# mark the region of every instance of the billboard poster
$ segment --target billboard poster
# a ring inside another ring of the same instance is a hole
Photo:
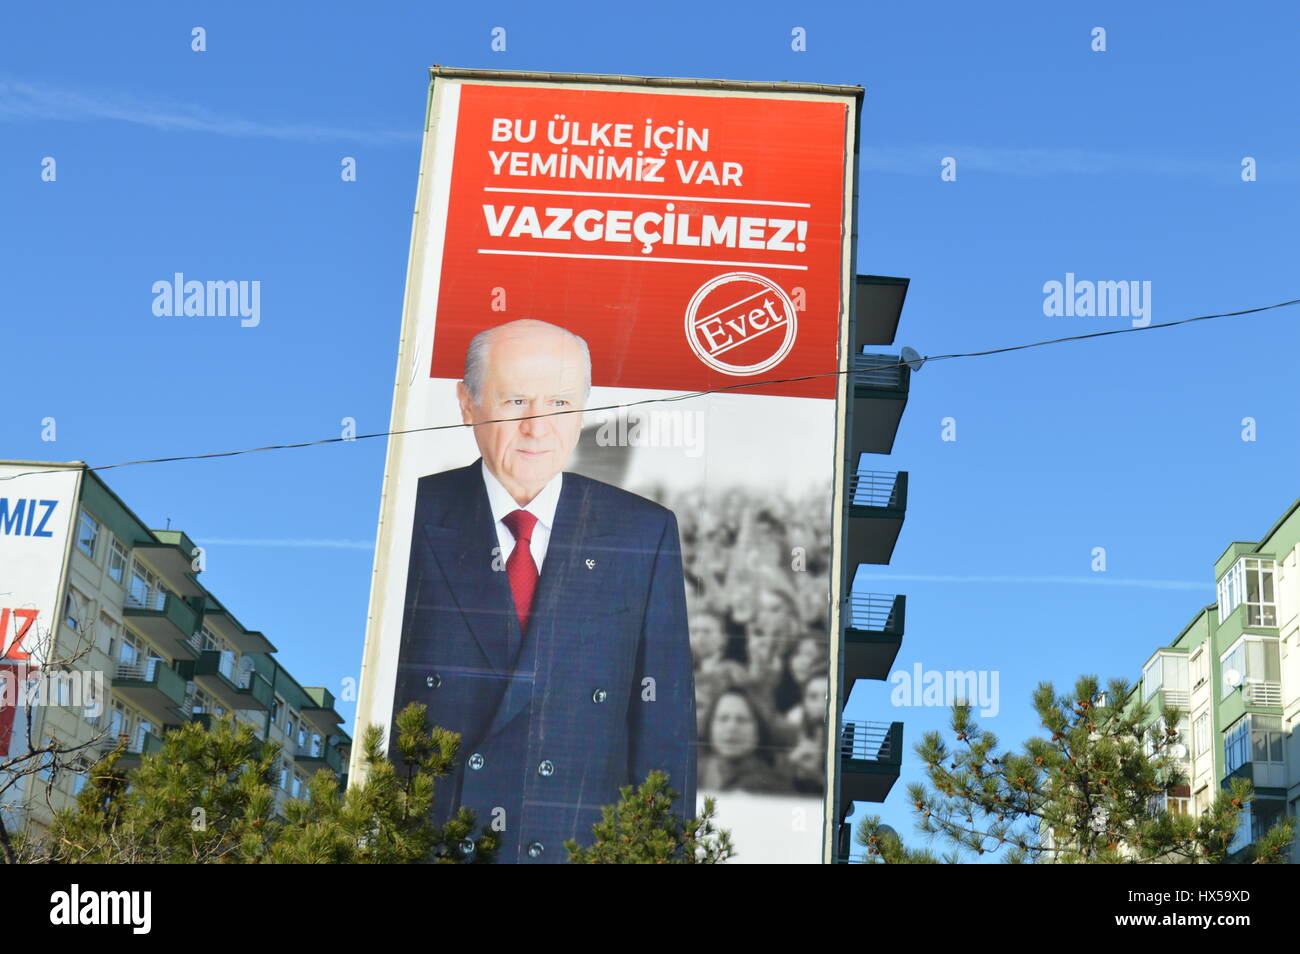
[[[29,710],[25,701],[51,651],[60,616],[62,583],[75,523],[81,471],[35,464],[0,462],[0,621],[0,759],[26,750]],[[9,801],[15,805],[23,798],[23,780],[8,792]]]
[[[502,863],[565,863],[567,837],[587,843],[602,808],[654,769],[666,771],[686,813],[716,795],[719,824],[733,832],[737,862],[819,862],[821,855],[834,580],[833,491],[839,475],[837,428],[849,287],[853,148],[858,104],[852,88],[604,78],[553,79],[434,69],[414,229],[392,422],[374,571],[357,722],[385,726],[410,701],[427,704],[432,721],[463,736],[455,774],[439,784],[437,814],[444,819],[461,804],[500,834]]]

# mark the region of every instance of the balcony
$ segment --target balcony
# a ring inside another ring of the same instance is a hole
[[[1239,604],[1225,617],[1220,621],[1218,631],[1221,638],[1230,639],[1238,635],[1256,633],[1263,636],[1277,636],[1277,613],[1275,604],[1243,603]]]
[[[231,710],[270,710],[274,693],[269,683],[255,672],[236,669],[234,653],[227,651],[204,650],[195,662],[187,664],[193,669],[193,679],[200,689],[208,693],[225,708]]]
[[[334,708],[334,696],[324,687],[304,687],[304,691],[313,704],[300,707],[300,716],[323,736],[328,736],[336,732],[338,727],[343,722],[343,718]]]
[[[261,632],[246,630],[230,612],[218,601],[209,595],[205,604],[204,622],[213,632],[225,638],[234,649],[242,653],[272,653],[277,650]]]
[[[848,623],[845,633],[845,677],[849,684],[858,679],[886,680],[900,648],[904,630],[905,596],[855,592],[850,595]]]
[[[847,559],[851,568],[861,564],[888,564],[905,518],[908,477],[907,472],[884,472],[866,471],[852,474],[849,478],[847,491],[848,529]]]
[[[1280,707],[1282,703],[1282,694],[1280,682],[1248,679],[1241,686],[1243,699],[1246,706],[1253,707]]]
[[[142,663],[118,664],[112,682],[112,690],[147,715],[152,722],[159,725],[177,722],[185,703],[186,695],[186,680],[182,674],[168,666],[161,659],[151,659]]]
[[[902,750],[902,723],[845,722],[841,729],[840,744],[841,814],[846,819],[851,812],[853,801],[883,802],[900,774]]]
[[[893,344],[909,284],[909,279],[858,275],[855,282],[854,341],[853,348],[855,352],[861,352],[865,346]]]
[[[337,775],[342,773],[342,766],[340,754],[336,745],[324,741],[313,751],[310,746],[299,752],[294,757],[294,764],[312,774],[322,768],[327,769]]]
[[[117,768],[128,771],[139,767],[144,756],[156,754],[162,751],[162,740],[150,732],[137,731],[127,736],[105,738],[97,744],[98,754],[101,759],[106,757],[118,748],[119,744],[125,739],[125,747],[119,756]]]
[[[192,637],[199,627],[200,613],[193,605],[174,593],[167,592],[163,599],[151,594],[147,602],[128,593],[122,612],[133,628],[175,657],[193,657]]]
[[[136,542],[135,549],[160,576],[169,588],[184,596],[198,597],[203,595],[204,589],[196,582],[196,572],[193,568],[195,545],[183,532],[170,530],[151,530],[156,541]]]
[[[850,454],[866,453],[887,454],[891,452],[908,398],[910,375],[909,367],[900,364],[898,355],[859,353],[852,356],[852,395],[855,400],[852,408]]]

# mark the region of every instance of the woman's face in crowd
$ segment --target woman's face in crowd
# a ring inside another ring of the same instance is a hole
[[[810,722],[822,717],[825,713],[827,697],[827,679],[823,677],[810,679],[804,688],[802,704],[804,719]]]
[[[738,759],[750,754],[758,747],[758,724],[745,699],[732,693],[722,697],[715,710],[710,733],[714,751],[723,758]]]
[[[791,656],[789,662],[791,674],[799,684],[803,685],[816,674],[825,670],[823,655],[818,641],[811,639],[803,639],[799,643],[795,651]]]

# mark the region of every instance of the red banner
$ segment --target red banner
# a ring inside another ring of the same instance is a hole
[[[834,398],[842,271],[845,141],[848,105],[833,102],[467,84],[461,90],[431,376],[459,379],[468,342],[476,332],[514,318],[529,317],[561,325],[588,340],[596,385],[706,391],[755,381],[824,375],[813,380],[747,387],[741,393]]]

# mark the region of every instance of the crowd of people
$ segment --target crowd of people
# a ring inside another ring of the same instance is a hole
[[[828,684],[828,609],[831,542],[829,490],[795,499],[735,488],[705,497],[703,490],[652,495],[675,512],[681,533],[693,655],[700,751],[698,784],[701,791],[741,791],[776,794],[821,794],[824,787],[826,704]]]

